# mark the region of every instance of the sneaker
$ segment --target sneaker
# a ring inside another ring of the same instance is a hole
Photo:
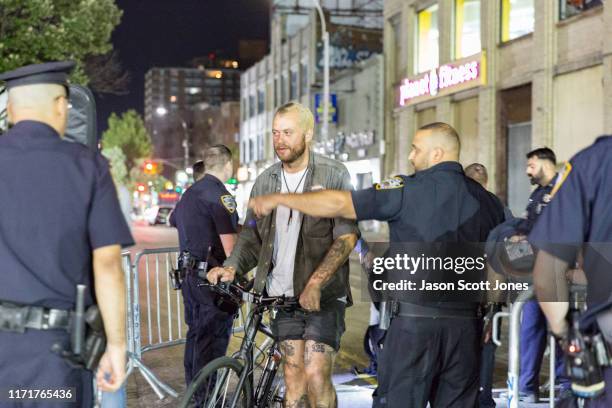
[[[519,392],[519,400],[520,402],[531,403],[535,403],[539,402],[539,396],[534,393],[523,392]],[[508,391],[500,393],[499,397],[502,399],[508,399]]]

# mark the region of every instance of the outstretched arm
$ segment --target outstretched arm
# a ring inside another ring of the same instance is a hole
[[[322,190],[324,191],[311,192],[300,194],[272,194],[255,197],[250,200],[249,206],[259,218],[271,213],[277,206],[282,205],[296,210],[304,214],[315,217],[326,218],[333,218],[340,217],[348,219],[356,219],[356,214],[352,199],[351,192],[347,191],[331,190]]]

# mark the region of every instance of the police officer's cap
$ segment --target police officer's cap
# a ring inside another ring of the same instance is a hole
[[[0,74],[0,80],[5,82],[7,89],[25,85],[44,84],[52,84],[63,85],[68,91],[69,83],[68,78],[76,64],[72,61],[62,61],[28,65],[11,71]]]

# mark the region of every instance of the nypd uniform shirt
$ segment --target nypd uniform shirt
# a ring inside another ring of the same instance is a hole
[[[63,309],[73,309],[77,284],[85,284],[89,289],[86,304],[92,303],[93,282],[92,273],[92,250],[114,244],[125,246],[133,244],[132,236],[121,211],[107,161],[99,154],[80,144],[62,140],[56,131],[44,123],[33,121],[20,121],[0,139],[0,300],[24,304]]]
[[[209,266],[219,266],[225,261],[226,257],[219,235],[237,233],[238,219],[235,200],[219,179],[207,173],[205,176],[186,190],[183,196],[172,213],[170,223],[178,229],[180,247],[181,251],[188,251],[196,258],[201,261],[209,260]],[[208,247],[212,248],[208,255]]]
[[[517,232],[524,234],[528,234],[532,229],[536,221],[545,208],[551,201],[553,189],[557,182],[559,174],[555,174],[550,183],[545,186],[538,186],[530,195],[528,204],[526,208],[526,217],[517,227]]]
[[[535,246],[565,261],[572,267],[576,259],[578,249],[583,248],[584,262],[583,268],[588,279],[587,300],[590,305],[609,301],[612,294],[612,136],[605,136],[597,139],[594,144],[578,153],[572,158],[563,175],[564,179],[555,197],[538,219],[529,237],[529,241]]]
[[[352,192],[352,198],[358,220],[374,219],[389,222],[390,242],[484,242],[490,230],[504,220],[503,207],[497,198],[465,175],[460,164],[456,162],[444,162],[410,176],[397,176],[377,184],[373,188]]]

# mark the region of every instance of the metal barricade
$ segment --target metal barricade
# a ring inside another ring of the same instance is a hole
[[[508,376],[507,380],[508,408],[519,408],[519,386],[520,364],[520,331],[522,311],[525,304],[534,298],[533,290],[529,289],[520,293],[515,301],[510,308],[509,342],[508,361]],[[556,344],[553,337],[549,336],[550,351],[549,392],[549,407],[555,407],[555,348]]]
[[[127,301],[128,366],[128,376],[134,369],[138,369],[159,398],[163,399],[166,394],[177,398],[178,392],[162,381],[143,363],[142,356],[144,352],[165,348],[186,343],[187,330],[182,317],[184,313],[183,308],[182,292],[173,290],[170,280],[169,272],[176,267],[179,248],[173,248],[146,249],[136,254],[132,265],[129,251],[124,253],[124,270],[126,274]],[[233,328],[234,333],[244,331],[244,324],[248,310],[248,305],[239,310],[238,325]]]

